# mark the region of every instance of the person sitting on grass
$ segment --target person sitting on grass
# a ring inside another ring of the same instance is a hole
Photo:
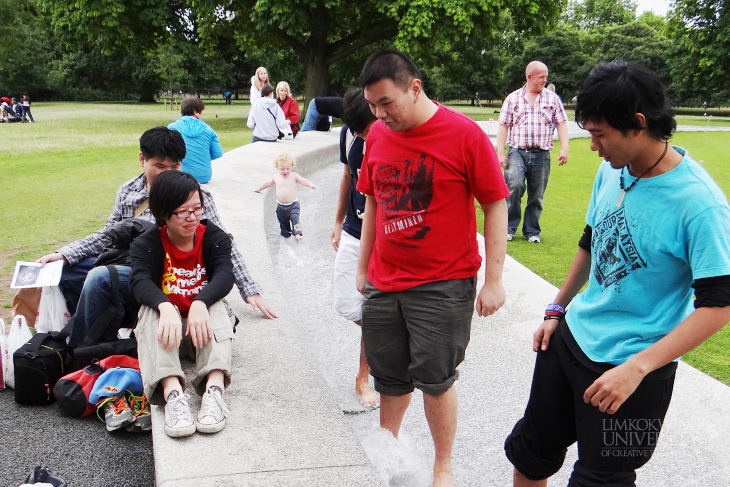
[[[295,161],[294,157],[286,153],[282,153],[275,159],[274,164],[278,171],[273,177],[265,182],[254,191],[259,192],[273,185],[276,186],[277,207],[276,212],[278,220],[280,224],[281,234],[284,238],[289,238],[293,233],[297,241],[301,241],[303,237],[301,226],[299,222],[300,205],[297,199],[297,183],[310,187],[311,189],[315,189],[315,185],[292,170],[295,165]]]
[[[149,204],[158,226],[149,230],[136,239],[130,248],[131,264],[130,289],[141,306],[135,331],[138,341],[139,362],[145,394],[153,405],[165,402],[165,433],[172,437],[189,436],[195,432],[214,433],[224,429],[229,411],[222,397],[225,387],[230,384],[231,368],[231,342],[235,333],[222,300],[232,289],[234,283],[230,235],[208,220],[201,220],[204,200],[200,185],[191,174],[175,171],[168,171],[157,176],[151,187]],[[200,411],[194,421],[189,406],[189,394],[183,392],[184,373],[179,359],[183,353],[195,361],[195,375],[192,384],[203,397]]]

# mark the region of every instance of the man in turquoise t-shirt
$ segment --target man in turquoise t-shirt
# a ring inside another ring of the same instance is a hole
[[[730,321],[730,249],[726,243],[730,230],[730,209],[725,195],[707,173],[685,150],[667,143],[677,125],[663,87],[654,74],[640,64],[616,61],[594,68],[577,98],[576,118],[591,134],[591,149],[605,159],[598,171],[586,217],[587,226],[567,277],[555,300],[546,310],[544,321],[534,335],[533,348],[537,354],[530,398],[523,418],[516,424],[505,444],[506,457],[514,464],[514,486],[546,486],[548,478],[561,468],[568,445],[577,442],[579,459],[574,466],[569,486],[634,486],[636,471],[652,456],[670,400],[676,368],[675,360],[699,345]],[[577,294],[587,281],[585,292]]]

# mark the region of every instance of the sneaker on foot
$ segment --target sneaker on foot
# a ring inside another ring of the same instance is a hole
[[[103,420],[106,424],[107,431],[114,431],[121,428],[134,421],[134,415],[128,404],[126,396],[127,391],[121,391],[115,395],[107,398],[98,403],[97,408],[97,415],[101,420],[101,414],[105,415]]]
[[[134,422],[126,426],[126,431],[138,433],[139,432],[146,432],[151,430],[151,418],[149,404],[145,395],[139,396],[135,396],[130,393],[129,396],[129,401],[134,417]]]
[[[190,394],[184,394],[180,395],[177,391],[172,391],[168,397],[165,409],[165,431],[168,436],[173,437],[182,437],[192,435],[196,430],[196,428],[189,405]]]
[[[513,234],[509,234],[508,232],[507,237],[507,241],[512,241],[514,236]]]
[[[540,243],[541,241],[539,236],[535,235],[528,237],[528,242],[533,243]]]
[[[226,419],[230,413],[222,397],[222,392],[220,388],[216,386],[210,386],[202,397],[201,408],[196,418],[196,424],[197,430],[203,433],[215,433],[223,429],[226,423]]]

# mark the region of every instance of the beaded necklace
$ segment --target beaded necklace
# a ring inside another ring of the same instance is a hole
[[[647,174],[653,169],[662,161],[666,154],[668,150],[668,141],[665,141],[665,147],[663,152],[659,159],[648,169],[631,183],[627,188],[624,188],[624,178],[623,180],[625,166],[621,168],[620,181],[620,193],[615,206],[620,207],[622,204],[625,194],[635,186],[637,182]]]

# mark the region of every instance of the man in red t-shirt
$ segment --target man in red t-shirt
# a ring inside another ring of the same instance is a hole
[[[420,72],[408,55],[393,49],[373,54],[366,62],[360,77],[365,97],[378,120],[370,129],[357,189],[366,196],[357,281],[359,290],[364,294],[362,329],[366,358],[381,396],[380,424],[397,436],[413,390],[417,387],[424,393],[424,407],[435,445],[434,485],[453,485],[451,454],[457,423],[457,396],[453,385],[469,339],[475,298],[478,315],[490,316],[506,301],[501,277],[506,247],[504,229],[507,219],[505,198],[509,195],[494,148],[486,135],[470,118],[429,100],[423,90]],[[476,277],[481,261],[478,250],[474,198],[483,206],[487,262],[485,283],[476,297]]]

